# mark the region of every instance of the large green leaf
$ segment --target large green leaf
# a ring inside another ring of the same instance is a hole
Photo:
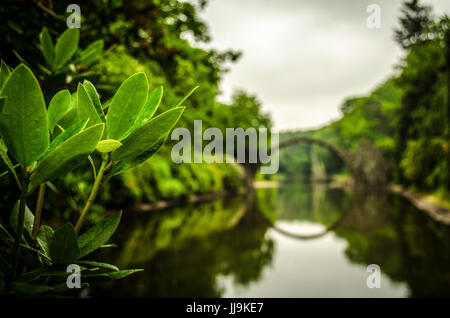
[[[166,112],[148,121],[139,127],[124,141],[122,146],[112,153],[112,158],[115,162],[122,159],[135,157],[149,149],[154,144],[163,136],[167,134],[178,121],[185,108],[183,107],[177,107]]]
[[[2,90],[2,95],[6,97],[4,101],[3,111],[0,117],[0,123],[3,139],[12,157],[19,163],[23,165],[28,166],[40,157],[49,146],[49,136],[47,112],[43,96],[38,82],[29,68],[21,64],[12,73],[5,84]]]
[[[57,229],[54,233],[51,241],[49,245],[49,253],[53,263],[56,264],[69,264],[76,260],[80,255],[80,249],[74,227],[69,223],[68,223]]]
[[[164,87],[160,86],[151,91],[148,96],[147,100],[138,117],[136,121],[136,125],[140,125],[141,124],[145,121],[150,119],[154,115],[158,108],[161,102],[163,94],[163,88]]]
[[[121,218],[122,213],[121,211],[111,216],[106,218],[102,220],[97,224],[93,227],[81,235],[80,235],[78,239],[81,250],[80,257],[82,257],[92,252],[100,247],[107,242],[115,231],[119,223]]]
[[[62,90],[53,96],[51,100],[48,108],[48,112],[49,128],[52,133],[56,125],[69,109],[71,101],[71,93],[67,90]]]
[[[39,36],[40,40],[41,49],[42,51],[47,64],[53,68],[54,67],[55,59],[54,46],[53,41],[46,28],[44,27],[42,31]]]
[[[103,40],[97,40],[89,45],[86,49],[82,51],[80,55],[79,64],[83,65],[88,66],[92,63],[99,58],[102,52],[104,44]]]
[[[103,133],[104,124],[98,124],[80,132],[62,143],[51,152],[43,158],[39,165],[35,170],[31,177],[30,189],[34,189],[38,185],[43,182],[51,180],[52,178],[64,175],[76,167],[94,151],[97,144],[100,140]]]
[[[0,92],[6,81],[10,75],[11,72],[10,72],[9,68],[3,60],[1,60],[0,71]]]
[[[34,222],[34,216],[30,209],[26,206],[25,205],[24,224],[24,228],[27,233],[31,236]],[[17,228],[19,216],[19,209],[20,201],[18,200],[15,204],[11,212],[9,223],[12,229],[16,232],[17,232]]]
[[[0,160],[6,165],[9,170],[14,176],[16,179],[17,181],[18,179],[14,166],[11,161],[7,154],[7,150],[6,146],[0,136]]]
[[[57,68],[59,68],[69,61],[76,51],[78,47],[79,36],[79,32],[77,28],[70,28],[65,31],[58,39],[55,46],[55,64]]]
[[[104,273],[96,274],[84,274],[83,277],[84,278],[89,281],[108,281],[120,279],[135,273],[143,271],[143,269],[133,269],[129,270],[125,270],[113,272]]]
[[[135,167],[140,164],[144,162],[154,155],[162,146],[167,138],[167,134],[166,136],[159,137],[161,138],[147,150],[143,152],[135,157],[125,159],[119,162],[115,165],[113,167],[109,173],[110,176],[116,175]]]
[[[147,99],[148,91],[148,83],[145,73],[137,73],[130,77],[124,82],[122,84],[114,96],[110,105],[106,118],[106,125],[108,139],[122,140],[122,138],[136,122],[137,117],[145,103]]]
[[[77,108],[78,116],[80,120],[85,119],[89,119],[88,127],[102,122],[102,121],[97,111],[91,98],[86,90],[85,86],[79,82],[77,90]]]
[[[36,238],[43,254],[48,257],[50,257],[50,253],[49,246],[51,241],[54,234],[54,232],[52,228],[46,225],[41,225],[38,230]]]

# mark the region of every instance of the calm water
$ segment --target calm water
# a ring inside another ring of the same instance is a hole
[[[279,189],[259,189],[254,196],[233,197],[167,210],[125,217],[113,239],[119,248],[102,250],[97,257],[118,265],[121,269],[142,267],[145,271],[125,279],[98,286],[84,292],[91,296],[158,297],[397,297],[450,296],[450,228],[435,222],[403,199],[394,195],[373,194],[369,195],[351,193],[321,185],[293,184],[282,185]],[[370,273],[366,272],[368,264],[378,264],[381,269],[381,289],[367,289],[366,281]]]

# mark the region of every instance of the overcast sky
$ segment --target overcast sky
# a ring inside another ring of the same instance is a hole
[[[226,74],[221,86],[223,93],[221,100],[228,101],[232,91],[237,88],[243,88],[249,92],[257,95],[263,105],[263,109],[271,114],[276,130],[316,128],[340,117],[339,107],[345,98],[366,94],[392,74],[394,65],[399,62],[402,52],[393,40],[393,29],[397,22],[401,1],[389,0],[211,0],[201,16],[208,23],[213,40],[209,45],[219,49],[239,49],[244,53],[238,63],[231,65],[231,71]],[[378,4],[381,9],[381,29],[369,29],[366,22],[369,15],[366,11],[369,4]],[[433,4],[434,13],[450,12],[450,0],[434,0],[425,2]]]

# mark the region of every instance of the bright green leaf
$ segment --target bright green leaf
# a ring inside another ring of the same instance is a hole
[[[112,100],[106,117],[106,126],[108,138],[112,139],[121,140],[123,137],[135,123],[138,115],[146,102],[148,93],[148,83],[145,73],[137,73],[127,79],[119,88]]]
[[[41,161],[50,153],[60,145],[67,140],[72,137],[84,130],[86,128],[88,120],[86,119],[78,122],[72,125],[65,130],[61,133],[54,139],[52,141],[48,149],[41,160]]]
[[[42,31],[39,36],[40,40],[40,46],[47,64],[53,68],[54,66],[55,61],[55,57],[54,46],[53,41],[47,29],[44,27]]]
[[[49,245],[49,253],[52,260],[54,264],[70,264],[80,256],[80,249],[74,227],[69,222],[59,228],[55,231]]]
[[[85,119],[89,119],[88,126],[91,126],[102,122],[102,121],[92,101],[83,84],[79,83],[77,90],[77,108],[78,118],[81,120]]]
[[[115,231],[119,223],[121,218],[122,213],[121,211],[117,213],[100,221],[100,222],[86,232],[79,236],[78,240],[80,245],[81,250],[80,257],[82,257],[92,252],[100,247],[107,242]]]
[[[170,110],[148,121],[139,127],[124,141],[122,146],[112,153],[112,157],[114,161],[122,160],[122,159],[135,157],[147,150],[158,141],[158,139],[167,134],[173,127],[176,124],[184,110],[184,107],[179,107]]]
[[[51,100],[48,108],[48,112],[49,128],[52,133],[56,125],[69,109],[71,101],[71,93],[67,90],[62,90],[53,96]]]
[[[12,157],[19,163],[27,167],[36,160],[45,152],[49,145],[49,134],[47,114],[45,103],[39,84],[29,68],[22,64],[12,72],[2,90],[2,95],[7,97],[4,101],[2,116],[0,118],[0,123],[3,139]]]
[[[115,165],[113,167],[109,173],[110,176],[119,174],[125,171],[135,167],[140,164],[144,162],[154,155],[162,146],[165,142],[167,135],[166,136],[162,136],[159,140],[148,149],[135,157],[125,159],[119,162]]]
[[[79,32],[77,28],[70,28],[65,31],[58,39],[55,46],[55,64],[57,68],[59,68],[69,61],[74,54],[78,48]]]
[[[94,107],[102,122],[106,122],[105,116],[103,112],[102,106],[100,101],[98,93],[95,87],[90,81],[86,80],[84,80],[83,85],[92,102]]]
[[[94,151],[97,144],[100,140],[103,133],[104,124],[98,124],[80,132],[62,143],[51,152],[43,158],[31,177],[30,189],[34,189],[39,184],[50,180],[54,177],[60,177],[76,167]]]
[[[163,88],[164,87],[160,86],[151,91],[148,96],[147,100],[139,115],[137,120],[136,123],[138,125],[142,124],[145,121],[151,119],[157,110],[161,102],[163,94]]]
[[[99,142],[96,149],[100,152],[102,153],[106,153],[111,152],[115,150],[121,146],[122,144],[120,141],[112,139],[107,139]]]

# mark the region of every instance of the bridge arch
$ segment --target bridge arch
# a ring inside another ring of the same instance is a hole
[[[355,181],[359,176],[356,175],[355,170],[352,164],[352,158],[351,153],[327,141],[320,139],[311,137],[303,136],[296,136],[283,141],[279,143],[278,147],[276,149],[272,148],[272,154],[275,151],[279,151],[284,148],[285,148],[301,143],[317,144],[327,149],[337,156],[342,162],[345,166]]]

